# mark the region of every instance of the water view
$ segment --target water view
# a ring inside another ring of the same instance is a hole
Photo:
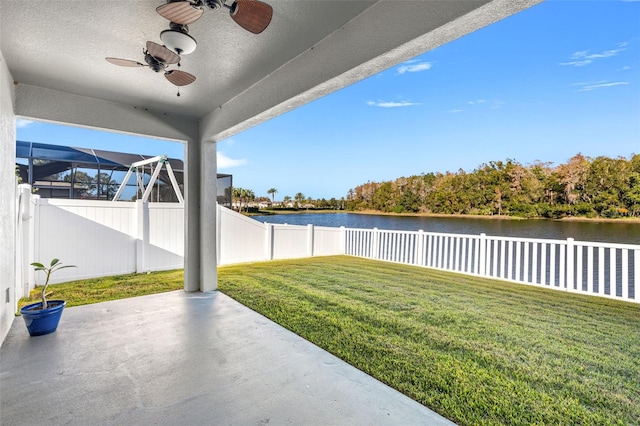
[[[307,225],[355,228],[417,231],[468,234],[476,235],[482,233],[493,236],[500,236],[555,239],[565,239],[571,237],[576,240],[585,241],[636,244],[640,244],[640,223],[623,221],[617,222],[591,222],[536,220],[502,220],[450,217],[452,218],[405,216],[373,215],[346,213],[323,214],[303,213],[296,214],[261,216],[254,216],[254,219],[264,222],[278,224]]]

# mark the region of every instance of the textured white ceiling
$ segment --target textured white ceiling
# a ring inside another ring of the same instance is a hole
[[[0,0],[0,48],[15,82],[167,113],[199,119],[216,110],[221,110],[217,133],[221,135],[265,119],[351,83],[532,5],[541,0],[355,1],[304,0],[266,0],[274,9],[273,21],[264,32],[258,35],[247,32],[236,24],[225,11],[206,10],[202,18],[190,26],[190,33],[198,42],[197,51],[183,57],[181,69],[195,75],[196,82],[180,89],[181,97],[176,97],[177,89],[162,76],[146,68],[122,68],[106,62],[104,57],[117,57],[144,62],[142,51],[147,39],[161,44],[158,34],[168,27],[168,22],[154,11],[164,0],[52,0],[42,1]]]

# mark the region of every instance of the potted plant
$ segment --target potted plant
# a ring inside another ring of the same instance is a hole
[[[63,310],[66,305],[66,301],[62,300],[55,300],[47,301],[46,296],[46,292],[52,272],[66,268],[75,267],[75,265],[63,265],[57,258],[53,258],[48,267],[38,262],[30,263],[36,271],[44,271],[46,274],[46,280],[41,292],[41,301],[39,302],[27,305],[20,309],[20,313],[24,320],[30,335],[33,336],[45,335],[54,332],[57,328]]]

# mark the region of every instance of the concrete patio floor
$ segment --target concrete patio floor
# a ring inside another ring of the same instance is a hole
[[[77,424],[146,425],[150,424],[197,425],[441,425],[452,423],[423,406],[358,370],[221,293],[188,293],[179,291],[65,309],[58,331],[47,336],[29,337],[21,317],[16,319],[0,351],[0,425],[40,425]]]

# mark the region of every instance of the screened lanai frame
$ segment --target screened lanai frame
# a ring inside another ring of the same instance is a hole
[[[152,158],[158,155],[143,155],[49,144],[38,142],[16,141],[16,169],[22,183],[29,183],[42,198],[61,198],[111,200],[133,163]],[[178,202],[166,170],[161,170],[150,199],[155,202]],[[217,174],[217,202],[226,207],[231,207],[232,199],[232,174]],[[168,158],[168,160],[180,188],[184,194],[184,162],[179,159]],[[141,194],[136,194],[137,185],[135,179],[130,179],[127,183],[128,197],[123,200],[138,199]],[[75,176],[79,170],[94,178],[90,185],[86,182],[75,182]],[[153,172],[152,166],[144,170],[143,182],[147,183]],[[101,173],[108,173],[108,182],[101,181],[99,185],[97,177]],[[65,181],[64,176],[70,176]]]

